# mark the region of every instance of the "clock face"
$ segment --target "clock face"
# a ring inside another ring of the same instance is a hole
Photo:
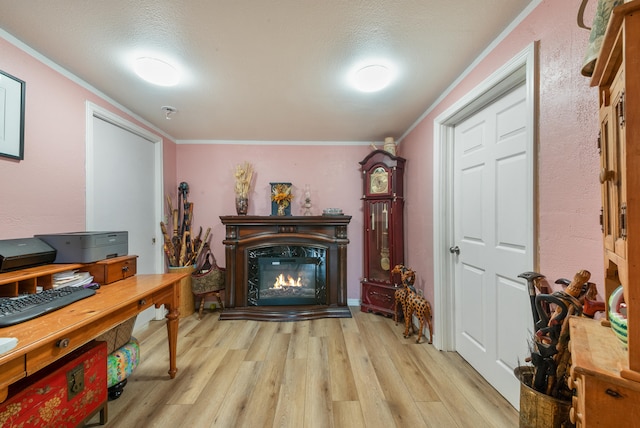
[[[371,194],[378,194],[387,193],[389,185],[388,173],[383,167],[378,167],[371,173],[370,178],[370,186],[369,186]]]

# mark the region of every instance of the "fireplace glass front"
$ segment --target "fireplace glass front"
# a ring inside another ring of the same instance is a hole
[[[296,305],[307,305],[326,304],[326,275],[325,250],[320,248],[298,247],[287,247],[283,252],[281,247],[275,247],[268,250],[262,250],[249,259],[249,281],[248,300],[250,305],[263,306]]]

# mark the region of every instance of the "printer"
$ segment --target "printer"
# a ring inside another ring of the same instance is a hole
[[[0,240],[0,272],[4,272],[42,265],[51,263],[55,260],[56,254],[56,250],[45,242],[36,238],[23,238],[17,239]]]
[[[57,254],[54,263],[90,263],[109,258],[123,256],[128,254],[128,231],[84,231],[80,232],[35,235],[35,237],[40,239],[48,244],[56,250]]]

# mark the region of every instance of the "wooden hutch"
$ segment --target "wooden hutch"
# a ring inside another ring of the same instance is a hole
[[[640,422],[640,322],[640,0],[636,0],[619,5],[613,10],[590,84],[599,88],[600,130],[599,147],[601,159],[600,181],[602,185],[602,221],[605,273],[605,302],[619,285],[623,285],[628,319],[628,346],[626,350],[605,322],[576,317],[570,320],[572,360],[570,386],[575,389],[571,418],[577,427],[592,426],[637,426]]]

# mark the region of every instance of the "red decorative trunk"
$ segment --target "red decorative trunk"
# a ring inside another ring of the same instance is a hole
[[[105,342],[91,342],[51,365],[17,383],[10,386],[8,398],[0,404],[0,426],[41,427],[76,427],[87,421],[97,412],[101,410],[101,423],[106,423],[107,384],[106,373],[107,346]]]

